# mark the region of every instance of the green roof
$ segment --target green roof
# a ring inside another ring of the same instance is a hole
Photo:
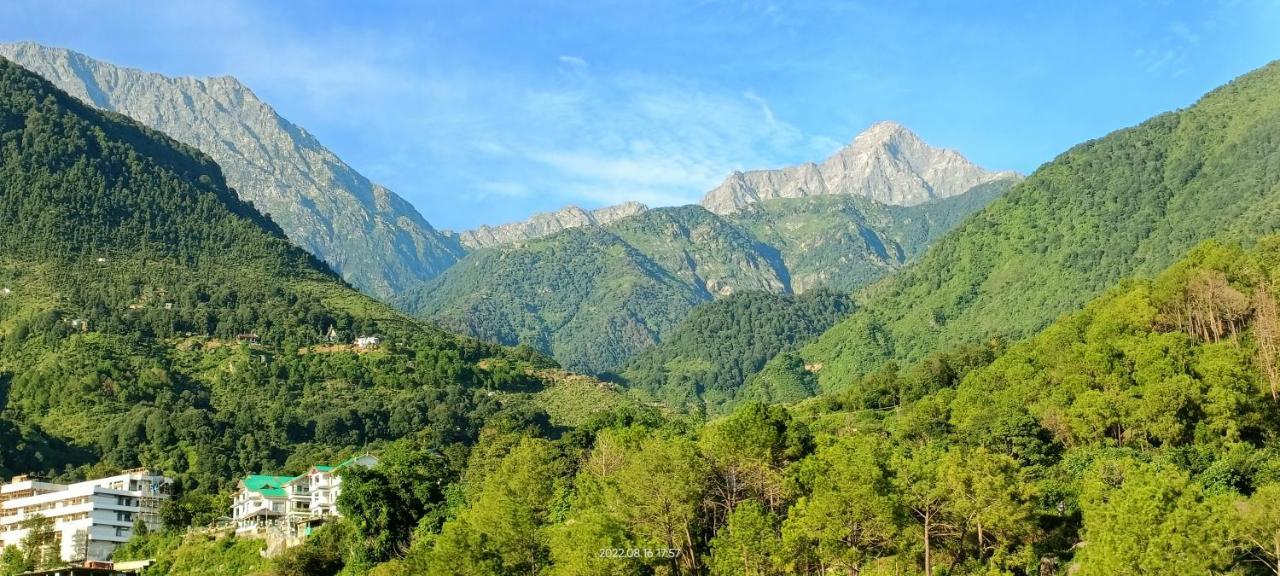
[[[285,497],[286,493],[283,487],[286,483],[298,477],[288,476],[250,475],[243,480],[244,487],[250,491],[257,492],[267,497]]]
[[[334,468],[336,469],[340,469],[348,466],[353,463],[359,459],[368,456],[372,456],[366,453],[354,456],[341,463]]]
[[[249,475],[242,482],[246,490],[259,493],[266,497],[283,498],[287,496],[284,485],[303,476]],[[361,454],[350,458],[336,466],[318,465],[312,466],[315,470],[323,472],[331,472],[349,465],[368,454]]]

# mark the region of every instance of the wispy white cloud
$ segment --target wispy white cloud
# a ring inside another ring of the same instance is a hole
[[[585,68],[588,66],[587,61],[580,57],[569,55],[562,55],[557,58],[563,64],[577,68]]]
[[[1172,21],[1165,28],[1157,43],[1148,48],[1139,48],[1134,51],[1134,57],[1145,72],[1149,74],[1159,74],[1171,77],[1177,77],[1186,73],[1188,60],[1199,47],[1201,40],[1199,32],[1188,24],[1181,21]]]
[[[384,53],[366,38],[348,36],[343,58],[320,65],[329,55],[301,42],[275,56],[294,72],[279,80],[320,95],[308,99],[314,108],[345,116],[373,134],[395,134],[403,144],[404,156],[377,158],[379,171],[390,172],[423,161],[422,154],[434,155],[429,161],[447,164],[457,176],[447,192],[453,199],[477,203],[495,197],[591,206],[637,200],[654,206],[693,203],[734,170],[773,166],[786,161],[817,159],[839,148],[838,142],[824,135],[806,134],[777,116],[767,100],[754,91],[739,92],[674,76],[595,70],[581,57],[563,53],[555,59],[562,76],[549,76],[542,81],[411,65],[397,61],[395,43]],[[389,116],[370,102],[406,100],[421,102],[414,114]],[[404,194],[433,194],[435,190],[396,188]],[[527,212],[548,208],[531,204]]]
[[[1178,52],[1171,50],[1167,50],[1153,56],[1147,64],[1145,70],[1149,73],[1154,73],[1158,72],[1176,60],[1179,56]]]
[[[594,76],[577,85],[524,94],[525,119],[539,125],[519,131],[523,136],[514,148],[517,154],[539,166],[534,185],[546,187],[548,193],[566,195],[565,201],[591,200],[609,203],[637,200],[656,205],[692,203],[734,170],[775,164],[777,156],[811,158],[831,151],[832,139],[808,136],[775,116],[767,101],[752,92],[739,94],[678,78],[630,74]]]
[[[1169,29],[1172,34],[1186,43],[1193,46],[1200,44],[1200,36],[1187,25],[1184,22],[1176,21],[1170,24]]]
[[[774,113],[768,102],[768,101],[751,91],[744,92],[744,98],[758,105],[766,121],[770,124],[776,124],[776,118]]]

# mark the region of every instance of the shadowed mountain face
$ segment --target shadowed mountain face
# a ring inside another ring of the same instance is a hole
[[[67,50],[26,43],[0,44],[0,55],[45,77],[60,88],[94,106],[126,115],[204,152],[220,164],[230,186],[281,226],[292,242],[321,258],[350,283],[369,293],[386,296],[436,276],[465,254],[458,241],[435,230],[408,202],[354,170],[302,128],[287,121],[233,77],[175,78],[116,66]]]
[[[879,122],[860,134],[846,147],[820,164],[808,163],[783,169],[736,172],[704,197],[701,204],[713,213],[726,214],[736,212],[753,203],[776,198],[798,198],[823,195],[851,195],[864,196],[885,204],[908,206],[961,194],[980,184],[1016,176],[1010,172],[990,172],[972,163],[955,151],[931,147],[906,128],[894,122]]]

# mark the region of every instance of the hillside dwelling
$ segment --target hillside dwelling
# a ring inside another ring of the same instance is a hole
[[[256,475],[247,477],[238,483],[238,490],[234,496],[231,516],[235,524],[237,534],[243,535],[256,534],[268,526],[306,524],[340,515],[336,505],[341,489],[341,478],[338,472],[347,467],[354,466],[373,467],[380,461],[374,456],[365,454],[351,458],[335,466],[315,465],[299,476],[274,476]]]
[[[8,296],[12,294],[12,290],[11,289],[7,287],[2,287],[4,288],[0,288],[0,296]]]
[[[245,333],[243,334],[238,334],[236,337],[237,342],[255,345],[259,344],[260,340],[259,336],[255,333]]]
[[[69,322],[71,328],[77,330],[83,331],[87,331],[89,326],[89,320],[81,318],[77,318],[75,319],[70,319]]]
[[[52,521],[55,541],[62,560],[70,562],[107,561],[115,550],[131,538],[134,524],[139,518],[151,531],[160,529],[159,511],[169,492],[173,480],[149,469],[133,469],[114,476],[70,484],[51,483],[33,476],[18,476],[0,487],[0,547],[20,545],[30,530],[21,527],[25,521],[36,516],[43,516]]]
[[[107,259],[104,257],[98,257],[96,260],[97,263],[102,264],[107,262]]]
[[[290,497],[284,486],[296,477],[288,476],[250,475],[239,482],[237,491],[233,498],[232,516],[237,532],[252,531],[283,518],[289,513]]]
[[[380,337],[375,336],[361,336],[356,338],[355,345],[360,349],[365,349],[378,347],[381,343]]]
[[[335,327],[331,325],[328,330],[325,336],[326,341],[330,343],[337,343],[340,339]]]

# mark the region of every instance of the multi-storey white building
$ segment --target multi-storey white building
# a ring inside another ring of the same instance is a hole
[[[286,516],[288,512],[287,508],[290,504],[284,485],[295,477],[289,476],[251,475],[238,482],[238,489],[233,497],[232,516],[238,532],[255,530],[260,526],[268,524]]]
[[[336,466],[312,466],[301,476],[272,476],[258,475],[248,476],[239,482],[237,491],[233,499],[232,516],[238,533],[255,532],[265,526],[273,524],[295,524],[339,515],[337,501],[341,488],[340,469],[355,465],[373,468],[378,462],[378,458],[366,454],[349,459]]]
[[[168,499],[168,488],[172,480],[148,469],[134,469],[115,476],[71,484],[58,484],[27,476],[17,476],[8,484],[0,485],[0,546],[20,546],[29,531],[24,523],[35,516],[42,516],[52,521],[54,541],[62,559],[67,561],[108,560],[112,552],[131,537],[134,523],[140,519],[151,529],[161,528],[158,513],[163,500]]]

